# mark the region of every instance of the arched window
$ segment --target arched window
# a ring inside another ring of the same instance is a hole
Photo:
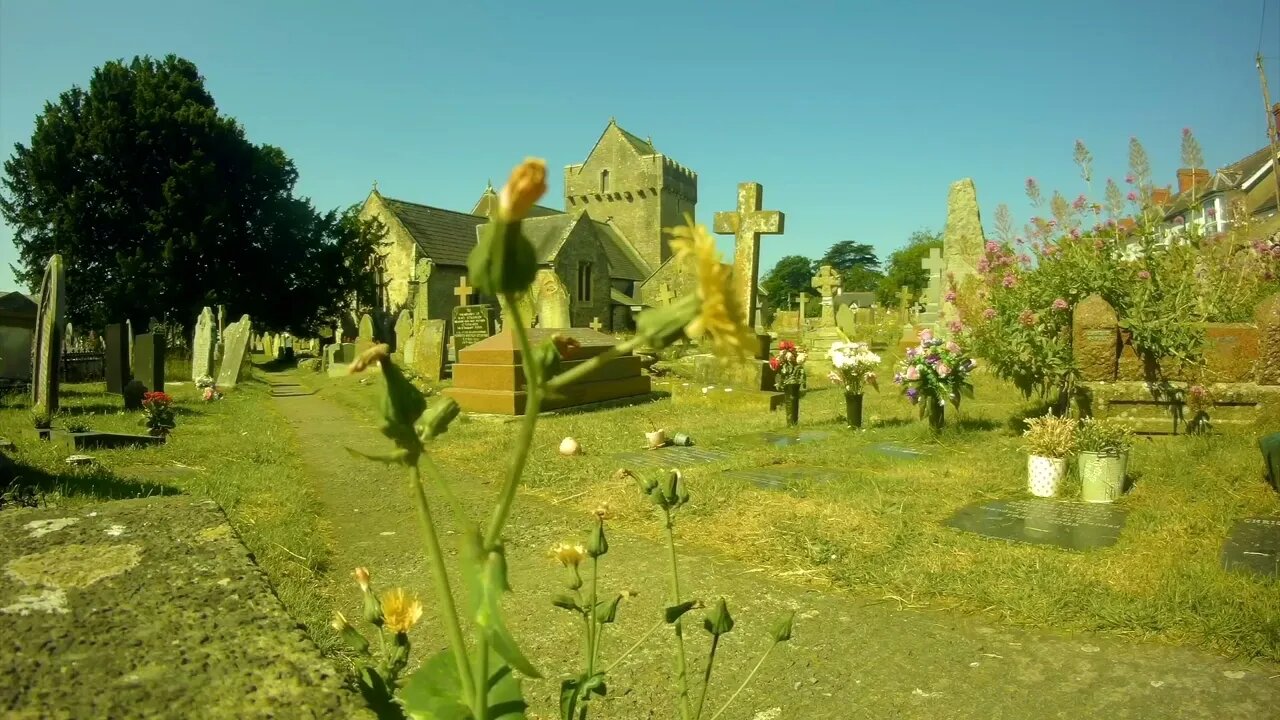
[[[580,262],[578,266],[577,291],[577,301],[588,303],[592,301],[592,263],[588,262]]]
[[[609,192],[609,170],[602,170],[600,177],[600,189],[601,193],[605,193]]]

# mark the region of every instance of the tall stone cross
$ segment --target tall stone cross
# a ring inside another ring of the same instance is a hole
[[[737,211],[716,212],[714,218],[714,229],[717,234],[731,234],[735,236],[734,266],[733,271],[740,285],[740,311],[745,314],[740,320],[751,325],[758,294],[759,250],[760,234],[782,234],[784,230],[784,216],[783,212],[762,210],[762,187],[759,183],[747,182],[738,184]]]
[[[834,323],[834,304],[833,297],[836,287],[840,280],[839,276],[835,273],[833,267],[829,265],[823,265],[818,274],[810,280],[813,288],[817,289],[822,298],[821,319],[824,326],[829,326]]]
[[[593,331],[599,332],[603,326],[598,316],[595,316],[590,324],[589,322],[589,326]]]
[[[675,296],[668,283],[663,283],[660,287],[659,293],[657,297],[659,302],[659,307],[664,307],[670,304],[672,300]]]
[[[802,334],[805,328],[806,320],[806,307],[808,299],[808,293],[802,290],[799,295],[798,328]]]
[[[902,285],[896,296],[899,302],[899,314],[901,322],[907,322],[911,298],[912,294],[908,286]]]
[[[928,310],[936,312],[941,302],[942,292],[941,285],[942,273],[946,265],[941,250],[935,247],[930,249],[928,257],[921,260],[921,266],[928,274],[928,284],[925,290],[925,299]]]
[[[459,297],[459,306],[468,306],[470,301],[470,296],[473,290],[473,288],[467,285],[467,277],[463,276],[460,280],[458,287],[454,290],[454,294]]]

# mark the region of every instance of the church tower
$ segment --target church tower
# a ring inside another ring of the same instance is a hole
[[[565,206],[566,213],[584,212],[595,221],[613,223],[651,268],[657,268],[670,257],[669,239],[662,229],[683,224],[685,215],[694,215],[697,198],[697,175],[656,151],[651,141],[624,131],[613,118],[584,162],[566,167],[564,172]]]

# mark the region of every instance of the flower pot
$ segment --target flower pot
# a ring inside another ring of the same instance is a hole
[[[648,445],[648,447],[652,449],[661,447],[666,444],[667,440],[664,428],[654,431],[645,433]]]
[[[926,397],[921,400],[925,405],[924,409],[930,428],[935,432],[941,432],[945,423],[945,405],[939,402],[936,398],[930,397]]]
[[[1027,464],[1028,478],[1028,486],[1031,493],[1038,497],[1052,497],[1056,495],[1061,482],[1065,475],[1067,463],[1065,458],[1056,458],[1033,455],[1029,455]]]
[[[1123,491],[1123,487],[1128,461],[1128,453],[1100,452],[1083,451],[1079,454],[1078,463],[1081,485],[1081,499],[1086,502],[1099,503],[1109,503],[1120,497]]]
[[[800,388],[798,384],[785,385],[783,391],[784,395],[786,412],[786,421],[788,426],[796,426],[798,423],[800,392]]]
[[[863,394],[845,393],[846,413],[846,417],[850,428],[857,429],[862,428],[863,402]]]

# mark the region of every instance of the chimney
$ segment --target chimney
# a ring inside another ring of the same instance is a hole
[[[1167,186],[1164,188],[1153,188],[1151,198],[1154,205],[1167,205],[1171,197],[1171,188]],[[1182,192],[1182,171],[1180,169],[1179,174],[1180,192]]]
[[[1181,168],[1177,171],[1178,185],[1178,193],[1181,194],[1187,192],[1192,189],[1193,185],[1207,184],[1210,180],[1210,174],[1208,170],[1203,168]]]

